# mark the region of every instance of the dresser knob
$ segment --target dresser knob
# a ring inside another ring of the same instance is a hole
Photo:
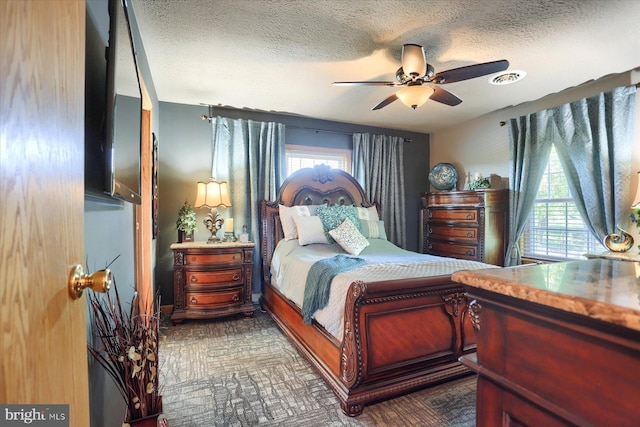
[[[191,275],[190,278],[190,282],[193,283],[197,283],[198,281],[197,276],[193,275]]]
[[[431,228],[429,228],[428,231],[429,234],[432,234],[433,232]]]
[[[473,215],[472,213],[468,213],[466,217],[466,219],[470,220],[473,219]]]
[[[428,218],[432,218],[433,216],[432,212],[430,211],[429,210],[428,217]]]
[[[468,231],[466,237],[471,238],[473,237],[473,233],[469,231],[469,233]]]
[[[240,275],[238,273],[234,273],[233,277],[231,278],[235,281],[238,281],[240,279]]]
[[[235,255],[233,255],[232,259],[235,260],[237,260],[239,257],[237,254]]]
[[[471,249],[467,249],[466,251],[466,255],[471,256],[472,256],[474,251]]]
[[[196,298],[192,296],[190,300],[190,303],[193,305],[197,305],[197,300]]]
[[[432,244],[428,244],[428,249],[432,250],[430,249],[432,249]]]
[[[234,294],[236,295],[233,295],[232,300],[235,302],[239,300],[240,298],[238,294]]]

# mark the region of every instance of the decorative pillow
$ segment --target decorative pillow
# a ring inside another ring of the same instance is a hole
[[[379,220],[379,216],[377,210],[375,206],[372,206],[367,208],[361,207],[356,207],[357,212],[359,220],[368,220],[377,221]]]
[[[316,211],[321,220],[328,239],[330,243],[335,242],[328,232],[336,228],[343,222],[345,218],[349,218],[358,230],[360,225],[355,206],[335,205],[331,206],[321,206]]]
[[[353,222],[349,218],[345,218],[343,222],[339,226],[328,232],[343,249],[350,254],[357,256],[366,247],[370,245],[369,241],[360,233]]]
[[[315,243],[328,244],[328,241],[325,234],[322,222],[318,216],[294,216],[292,217],[297,229],[298,243],[302,246]]]
[[[362,233],[364,237],[374,239],[382,239],[387,240],[387,238],[384,226],[384,222],[381,220],[376,221],[372,220],[364,220],[360,219],[360,228]]]
[[[297,239],[298,237],[296,226],[293,220],[293,216],[312,216],[316,214],[316,210],[318,207],[324,205],[303,205],[288,207],[283,205],[279,205],[279,215],[285,240]]]

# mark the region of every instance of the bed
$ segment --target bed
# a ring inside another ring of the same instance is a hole
[[[285,242],[279,206],[353,205],[367,209],[373,206],[356,180],[348,174],[322,165],[301,170],[291,175],[283,184],[275,201],[261,201],[261,245],[263,289],[260,304],[307,360],[311,363],[338,397],[343,412],[350,416],[360,415],[366,405],[472,373],[457,360],[462,355],[475,352],[475,338],[468,311],[468,301],[461,285],[451,281],[450,276],[455,270],[494,267],[485,264],[417,254],[411,256],[431,258],[409,259],[404,264],[442,262],[450,265],[434,270],[448,273],[425,277],[420,273],[404,274],[404,278],[371,275],[366,272],[368,265],[337,275],[333,280],[330,299],[334,297],[336,282],[341,278],[346,296],[338,311],[341,317],[331,325],[321,319],[317,311],[310,325],[304,321],[300,303],[279,286],[281,263],[295,252],[296,240]],[[302,249],[318,246],[330,256],[331,248],[341,249],[335,244],[298,246]],[[367,246],[358,257],[365,258],[375,250]],[[300,274],[297,280],[304,286],[304,278]],[[277,274],[272,274],[272,261],[278,261],[273,270]],[[395,262],[397,253],[388,257]]]

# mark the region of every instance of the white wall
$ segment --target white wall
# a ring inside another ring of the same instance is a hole
[[[502,176],[506,182],[509,174],[509,144],[507,126],[499,126],[502,121],[554,107],[611,90],[616,87],[637,84],[640,80],[640,68],[632,72],[611,76],[554,94],[549,95],[539,100],[500,110],[450,128],[432,133],[430,141],[430,168],[440,162],[448,162],[455,166],[459,174],[458,189],[464,188],[466,174],[469,172],[473,175],[478,172],[487,177],[494,173]],[[634,139],[635,146],[630,160],[633,172],[629,190],[630,197],[636,194],[638,184],[636,171],[640,171],[640,92],[636,98],[636,113]],[[640,244],[639,229],[632,228],[635,241]],[[621,226],[630,228],[628,223]]]

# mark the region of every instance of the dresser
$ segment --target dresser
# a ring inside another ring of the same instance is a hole
[[[421,193],[423,208],[420,214],[421,231],[419,238],[419,248],[422,253],[477,261],[500,266],[504,265],[508,228],[508,189],[484,189],[482,190]]]
[[[253,316],[255,308],[252,302],[252,276],[254,243],[245,243],[227,242],[212,244],[204,242],[190,242],[171,244],[174,256],[174,304],[171,319],[174,324],[179,323],[186,319],[200,319],[222,317],[240,313],[247,317]]]
[[[468,312],[477,337],[477,354],[463,356],[460,361],[478,374],[476,423],[477,427],[516,426],[520,427],[557,426],[638,426],[640,411],[640,263],[603,259],[457,272],[452,275],[452,281],[463,283],[471,301]]]

